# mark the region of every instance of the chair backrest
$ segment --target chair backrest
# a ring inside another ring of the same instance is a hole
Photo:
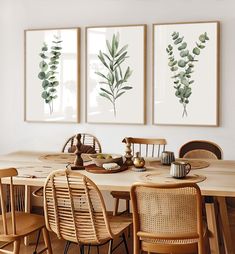
[[[15,198],[14,191],[13,180],[13,176],[17,176],[18,174],[17,170],[14,168],[8,168],[6,169],[1,169],[0,172],[0,197],[1,215],[2,219],[0,223],[2,223],[3,232],[0,232],[1,235],[15,235],[17,234],[16,230],[15,213],[15,203],[14,196]],[[10,188],[9,186],[10,192],[10,200],[11,201],[7,202],[2,182],[2,178],[10,178]],[[7,224],[7,217],[10,216],[11,218],[11,224]],[[7,211],[11,214],[7,216]],[[9,204],[9,207],[5,207],[8,206]]]
[[[112,235],[108,221],[104,201],[102,195],[96,185],[87,177],[77,172],[66,169],[67,170],[58,170],[51,173],[48,177],[44,186],[44,208],[46,224],[48,230],[55,232],[59,238],[78,243],[82,243],[97,244],[109,239]]]
[[[81,138],[80,140],[82,144],[86,146],[89,146],[94,149],[92,151],[97,153],[101,153],[102,151],[100,143],[96,137],[90,134],[84,133],[79,133],[81,134]],[[75,152],[76,148],[75,146],[76,144],[76,135],[74,135],[67,140],[62,149],[62,152],[67,152],[71,153]],[[88,152],[84,151],[84,153],[92,153],[90,148],[87,149]]]
[[[160,153],[165,150],[165,147],[167,143],[165,139],[155,139],[145,138],[141,138],[125,137],[122,142],[131,144],[132,154],[133,155],[135,155],[135,152],[139,152],[141,156],[148,157],[158,157],[162,154]]]
[[[203,140],[194,140],[186,143],[180,148],[179,155],[180,158],[195,158],[214,159],[222,159],[222,149],[216,144],[212,142]]]
[[[174,240],[193,239],[198,239],[202,240],[202,209],[201,193],[199,187],[195,184],[191,183],[169,184],[162,185],[146,184],[140,184],[134,184],[131,189],[131,197],[133,210],[134,228],[133,236],[134,238],[134,243],[140,249],[139,240],[155,243]],[[138,251],[133,253],[139,253]]]

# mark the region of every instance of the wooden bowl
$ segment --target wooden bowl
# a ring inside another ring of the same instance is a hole
[[[109,163],[117,163],[118,165],[122,165],[123,161],[122,162],[122,157],[121,155],[111,154],[104,154],[99,153],[97,154],[93,154],[89,156],[92,161],[93,161],[95,165],[96,163],[96,166],[101,167],[104,165],[102,164]],[[108,156],[110,155],[113,157],[111,158],[106,158]],[[104,158],[100,158],[98,157],[103,156]]]

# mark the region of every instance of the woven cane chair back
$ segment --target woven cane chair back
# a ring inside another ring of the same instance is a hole
[[[141,156],[146,157],[160,157],[162,151],[164,151],[167,143],[165,139],[154,139],[140,138],[126,137],[123,141],[124,143],[128,143],[131,144],[132,154],[133,155],[135,155],[136,152],[139,152]]]
[[[141,239],[142,243],[141,247],[145,246],[143,243],[151,244],[152,249],[155,243],[157,247],[154,252],[162,253],[173,252],[175,243],[186,243],[191,244],[198,241],[202,243],[203,233],[202,218],[202,214],[201,210],[202,206],[201,195],[200,190],[196,184],[155,185],[147,184],[137,184],[131,187],[131,198],[133,207],[134,225],[134,231],[133,235],[136,245]],[[164,244],[168,246],[164,250]],[[150,251],[147,249],[142,249],[145,251]]]
[[[101,145],[98,139],[94,136],[90,134],[84,133],[80,133],[81,135],[81,142],[83,145],[90,146],[93,148],[93,153],[95,152],[97,153],[101,153],[102,151]],[[71,153],[75,152],[76,148],[75,146],[76,144],[76,135],[74,135],[67,140],[62,149],[62,152],[67,152]],[[88,149],[88,153],[91,153],[90,151]]]
[[[188,142],[181,147],[179,153],[179,157],[182,158],[189,158],[208,159],[222,159],[222,150],[218,145],[214,143],[209,141],[199,140],[195,140]]]
[[[44,209],[47,228],[56,233],[58,238],[62,238],[72,242],[87,244],[97,244],[106,241],[112,237],[112,233],[107,219],[104,201],[100,192],[94,183],[85,176],[77,172],[66,170],[59,170],[52,173],[47,180],[44,187]]]

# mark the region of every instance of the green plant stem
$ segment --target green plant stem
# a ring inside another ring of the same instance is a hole
[[[50,114],[52,114],[53,110],[53,104],[52,103],[54,102],[49,102],[51,103],[47,103],[49,104]]]
[[[113,105],[114,115],[116,118],[116,109],[115,100],[113,100]]]
[[[189,115],[187,113],[186,106],[187,108],[187,104],[185,103],[183,103],[183,108],[184,108],[182,116],[183,119],[183,117]]]

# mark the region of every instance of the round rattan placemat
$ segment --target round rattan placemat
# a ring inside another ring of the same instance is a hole
[[[178,159],[175,161],[184,161],[190,163],[192,169],[200,169],[205,168],[211,165],[210,164],[210,163],[206,161],[201,160],[187,159]]]
[[[75,159],[75,154],[71,153],[54,153],[56,154],[51,154],[43,155],[39,157],[39,160],[46,162],[50,162],[54,163],[63,164],[73,163]],[[81,156],[84,162],[87,162],[91,160],[88,156],[88,154],[82,154]]]
[[[18,177],[29,178],[46,178],[51,172],[55,170],[53,167],[49,166],[45,166],[41,165],[43,166],[28,166],[18,167],[17,169],[18,173]]]
[[[141,176],[140,177],[141,180],[145,182],[154,183],[163,183],[161,184],[170,183],[196,183],[204,181],[206,178],[205,176],[196,174],[190,174],[188,175],[184,178],[179,179],[171,177],[169,174],[170,173],[164,173],[158,172],[156,173],[148,173]]]
[[[185,159],[176,159],[176,161],[184,161],[190,163],[191,167],[191,169],[200,169],[208,167],[210,164],[209,162],[201,160],[197,160],[189,159],[191,160]],[[149,167],[166,168],[170,167],[171,166],[163,165],[162,165],[160,160],[155,160],[157,161],[151,161],[147,162]]]

